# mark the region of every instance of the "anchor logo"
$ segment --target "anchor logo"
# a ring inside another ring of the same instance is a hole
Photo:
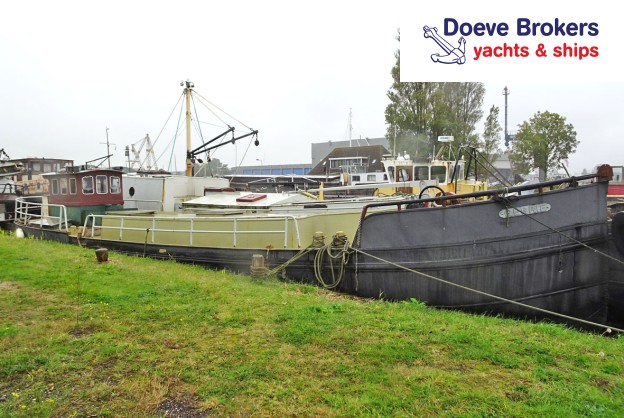
[[[458,42],[459,45],[456,49],[437,33],[437,28],[429,28],[428,26],[424,26],[424,38],[431,38],[445,51],[446,55],[436,54],[432,54],[431,58],[433,62],[447,64],[453,64],[455,63],[460,65],[466,63],[465,52],[465,40],[462,36]]]

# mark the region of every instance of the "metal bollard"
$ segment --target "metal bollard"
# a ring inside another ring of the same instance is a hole
[[[97,248],[95,252],[98,263],[108,262],[108,249],[104,248]]]
[[[251,275],[254,278],[258,278],[264,276],[268,272],[268,268],[265,265],[265,260],[263,255],[259,254],[253,254],[252,257],[250,269]]]

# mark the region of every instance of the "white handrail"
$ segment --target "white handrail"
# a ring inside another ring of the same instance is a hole
[[[233,247],[237,247],[238,241],[238,237],[243,235],[266,234],[283,234],[284,239],[283,242],[284,248],[288,247],[289,220],[293,222],[295,233],[295,239],[297,247],[301,249],[301,240],[298,222],[297,218],[292,215],[282,215],[273,217],[259,218],[244,216],[222,217],[205,217],[197,218],[193,217],[141,216],[136,216],[89,214],[85,219],[84,230],[89,232],[88,225],[97,225],[97,228],[119,231],[119,240],[123,240],[125,231],[146,231],[150,236],[151,243],[155,243],[155,235],[159,232],[168,232],[189,233],[188,241],[191,247],[195,241],[193,235],[210,234],[221,234],[228,233],[232,235],[232,243]],[[284,220],[284,225],[283,229],[268,229],[248,231],[239,229],[239,222],[249,221],[255,223],[265,221],[275,221]],[[231,230],[207,229],[197,229],[195,222],[199,220],[204,221],[229,222],[233,225]],[[190,227],[181,229],[163,228],[158,228],[156,224],[160,221],[187,221]],[[125,223],[129,220],[142,220],[151,221],[151,228],[144,228],[125,226]],[[103,219],[119,220],[119,226],[105,226]],[[95,237],[95,228],[91,228],[90,233],[90,237]],[[100,222],[95,223],[99,218]]]
[[[17,198],[16,201],[14,222],[23,225],[34,224],[33,220],[39,219],[39,228],[43,227],[43,218],[57,219],[59,221],[58,228],[59,230],[63,229],[68,230],[68,222],[67,209],[65,205],[31,202],[22,198]],[[50,211],[48,210],[51,208],[58,208],[59,212],[58,216],[49,215]],[[46,211],[48,212],[47,216],[42,215]],[[37,208],[39,213],[36,213]]]

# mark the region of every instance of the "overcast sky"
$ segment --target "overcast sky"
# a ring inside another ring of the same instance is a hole
[[[178,114],[172,115],[173,124],[159,135],[182,93],[179,81],[190,78],[199,94],[251,128],[259,130],[260,147],[248,149],[246,140],[219,150],[215,156],[230,166],[259,164],[309,163],[311,142],[347,140],[350,108],[353,138],[380,137],[385,134],[384,110],[388,102],[386,94],[392,82],[390,74],[398,44],[395,38],[402,21],[400,2],[360,1],[141,1],[71,2],[65,0],[4,2],[0,16],[0,145],[12,158],[41,157],[74,159],[78,163],[106,155],[106,127],[112,147],[114,165],[125,165],[124,146],[139,142],[148,132],[153,140],[159,137],[155,147],[160,167],[183,168],[184,139],[179,137],[174,154],[167,146],[172,140]],[[600,83],[599,73],[595,82],[571,84],[532,84],[509,81],[509,126],[512,131],[536,112],[548,110],[562,115],[575,126],[581,143],[569,164],[574,173],[601,163],[624,165],[624,142],[619,137],[624,101],[624,84]],[[504,85],[483,80],[486,87],[485,114],[492,104],[501,107],[500,125],[504,125]],[[205,122],[216,121],[198,107],[199,118]],[[201,126],[205,138],[213,137],[212,125]]]

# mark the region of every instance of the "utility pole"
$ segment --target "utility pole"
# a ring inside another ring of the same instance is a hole
[[[503,90],[503,94],[505,98],[504,101],[505,101],[504,118],[504,132],[505,146],[509,148],[509,143],[511,139],[508,132],[508,96],[510,92],[506,85]]]

